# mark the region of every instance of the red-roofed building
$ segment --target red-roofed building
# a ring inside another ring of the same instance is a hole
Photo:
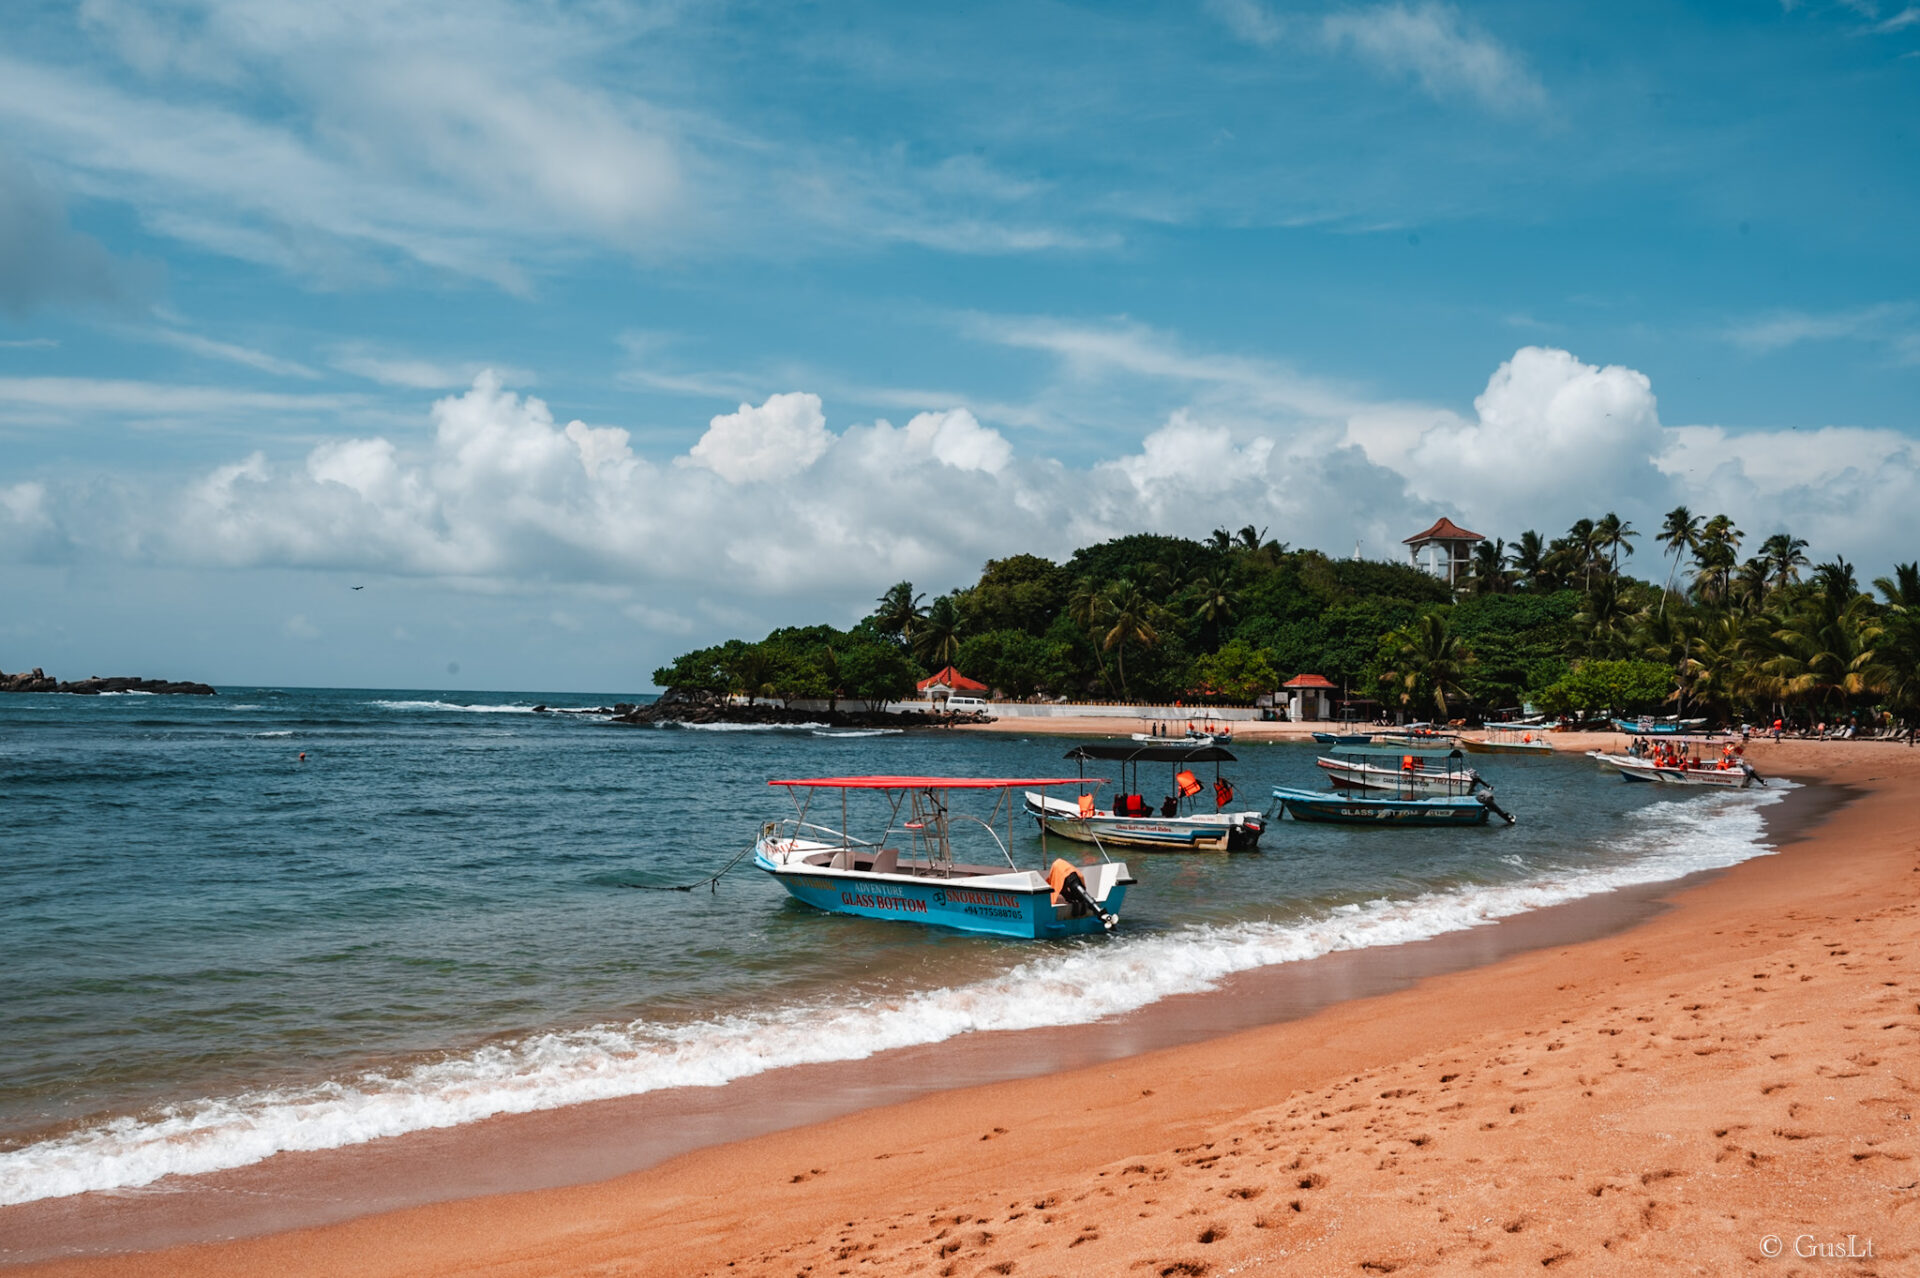
[[[1282,690],[1285,694],[1289,720],[1296,721],[1322,721],[1331,719],[1331,694],[1336,686],[1325,677],[1314,673],[1302,673],[1282,684]]]
[[[988,691],[988,686],[961,674],[950,664],[930,677],[918,682],[917,689],[930,700],[943,700],[955,693],[983,693]]]
[[[1428,529],[1406,539],[1403,544],[1409,545],[1412,565],[1455,586],[1469,574],[1474,546],[1485,539],[1482,535],[1464,529],[1443,516]]]

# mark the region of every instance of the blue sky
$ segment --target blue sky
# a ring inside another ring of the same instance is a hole
[[[1732,513],[1755,539],[1786,527],[1874,575],[1919,555],[1920,393],[1920,5],[1350,4],[815,6],[93,0],[11,8],[0,78],[0,667],[306,684],[641,690],[652,667],[691,644],[800,619],[850,620],[898,578],[935,592],[972,579],[987,556],[1073,546],[1141,528],[1188,534],[1252,522],[1293,543],[1381,557],[1438,513],[1504,538],[1615,508],[1648,530],[1673,503]]]

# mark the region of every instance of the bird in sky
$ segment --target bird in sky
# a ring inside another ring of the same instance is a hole
[[[365,587],[362,585],[355,585],[350,588],[355,591],[363,590]]]

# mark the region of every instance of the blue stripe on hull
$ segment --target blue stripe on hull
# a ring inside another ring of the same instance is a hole
[[[971,888],[961,884],[850,880],[822,875],[774,873],[775,877],[796,900],[827,912],[868,918],[911,921],[971,932],[1031,939],[1103,932],[1104,926],[1097,914],[1078,918],[1056,918],[1050,892],[1025,893]],[[1117,884],[1104,904],[1109,913],[1119,914],[1127,887]]]
[[[1295,820],[1314,822],[1372,825],[1383,824],[1441,826],[1477,825],[1487,823],[1490,813],[1486,807],[1476,802],[1472,807],[1447,805],[1397,804],[1385,801],[1363,802],[1328,800],[1301,800],[1282,798],[1282,802]]]

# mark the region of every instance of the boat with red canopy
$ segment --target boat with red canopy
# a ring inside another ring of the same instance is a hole
[[[1127,888],[1135,882],[1125,864],[1101,855],[1082,864],[1047,856],[1045,831],[1040,837],[1044,871],[1019,868],[1012,854],[1015,791],[1082,785],[1082,778],[951,778],[916,776],[849,776],[769,781],[792,795],[796,816],[766,823],[755,846],[754,864],[774,878],[796,899],[830,913],[918,922],[973,932],[1036,939],[1105,932],[1116,926]],[[883,827],[871,841],[850,834],[854,795],[878,796],[861,804]],[[839,828],[814,820],[817,806],[831,806],[837,794]],[[955,856],[955,830],[969,834],[978,852]],[[990,799],[987,815],[955,808],[978,807]]]

